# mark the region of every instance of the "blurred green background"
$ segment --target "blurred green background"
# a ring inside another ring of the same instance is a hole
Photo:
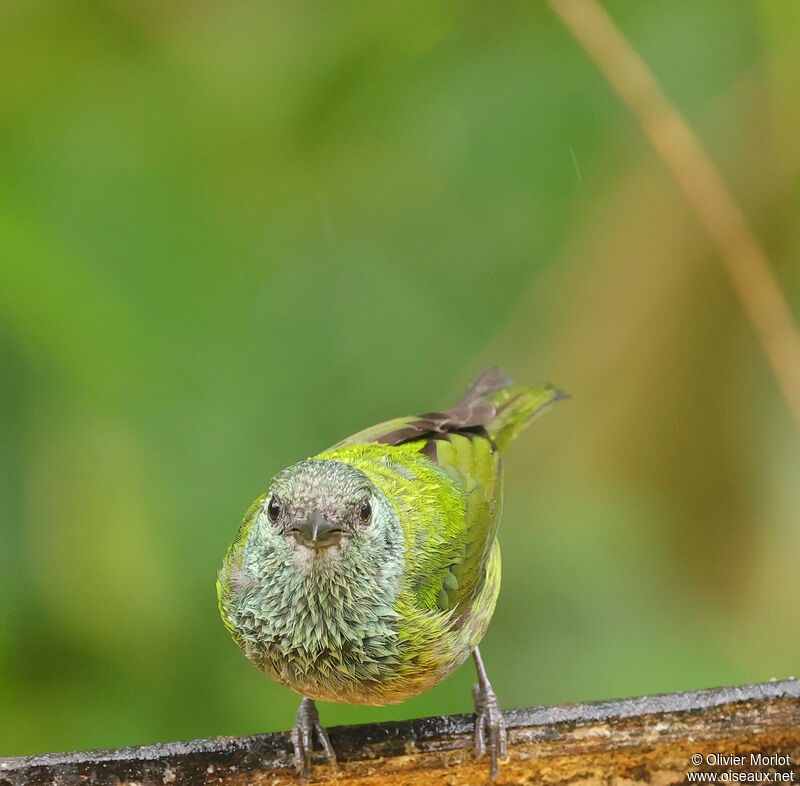
[[[503,593],[482,650],[504,707],[604,698],[769,679],[800,672],[800,439],[714,249],[637,125],[587,57],[542,3],[87,2],[5,0],[0,15],[0,755],[287,729],[298,700],[245,661],[217,619],[215,574],[243,512],[276,470],[380,419],[449,405],[477,369],[496,362],[521,381],[551,379],[574,394],[517,443],[507,459]],[[794,311],[800,314],[800,6],[795,1],[626,3],[606,6],[699,134],[752,222]],[[384,709],[322,705],[326,725],[471,710],[469,663],[439,688],[409,703]]]

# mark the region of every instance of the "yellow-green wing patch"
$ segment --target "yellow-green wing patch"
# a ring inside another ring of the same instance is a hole
[[[500,513],[502,486],[500,456],[490,439],[477,434],[462,434],[452,433],[447,438],[430,440],[425,454],[461,488],[464,501],[464,518],[459,534],[460,546],[456,559],[448,565],[443,565],[441,586],[437,599],[438,606],[444,610],[453,609],[456,617],[467,611],[483,585],[488,557],[495,538]]]

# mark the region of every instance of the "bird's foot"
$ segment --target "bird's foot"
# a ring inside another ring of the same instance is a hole
[[[488,750],[490,758],[490,777],[493,781],[499,773],[498,759],[504,760],[508,758],[507,747],[507,736],[504,720],[499,708],[498,700],[488,680],[483,684],[475,684],[473,688],[473,697],[476,711],[474,747],[476,756],[480,757],[487,753],[487,736],[488,738]]]
[[[337,763],[335,753],[326,732],[320,723],[318,712],[314,701],[308,698],[303,698],[297,712],[296,721],[291,733],[291,740],[293,745],[295,766],[300,776],[300,783],[307,783],[311,768],[311,760],[313,749],[313,738],[315,733],[331,765],[335,767]]]

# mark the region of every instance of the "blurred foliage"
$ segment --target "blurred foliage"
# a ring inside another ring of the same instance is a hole
[[[574,397],[535,426],[508,456],[503,526],[504,590],[483,651],[504,707],[694,688],[786,676],[799,669],[800,441],[759,347],[706,237],[637,126],[585,55],[541,3],[208,3],[5,1],[0,11],[0,755],[288,728],[298,699],[247,664],[217,619],[213,580],[242,513],[276,470],[378,420],[448,405],[480,367],[496,362],[520,380],[552,379]],[[640,3],[616,0],[608,8],[703,139],[754,225],[796,314],[800,313],[800,46],[800,7],[795,1]],[[470,710],[470,665],[437,689],[404,705],[380,709],[325,705],[322,722],[331,724]]]

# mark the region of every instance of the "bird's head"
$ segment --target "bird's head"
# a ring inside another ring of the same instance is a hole
[[[319,551],[344,546],[372,523],[375,503],[374,488],[364,473],[353,467],[338,461],[308,460],[291,466],[281,472],[274,478],[263,505],[267,518],[276,531],[293,541],[298,547]]]
[[[290,466],[275,476],[256,513],[246,549],[255,548],[262,554],[268,552],[276,556],[282,555],[301,571],[333,569],[344,560],[349,564],[396,548],[401,537],[396,515],[383,494],[359,469],[339,461],[311,459]]]

